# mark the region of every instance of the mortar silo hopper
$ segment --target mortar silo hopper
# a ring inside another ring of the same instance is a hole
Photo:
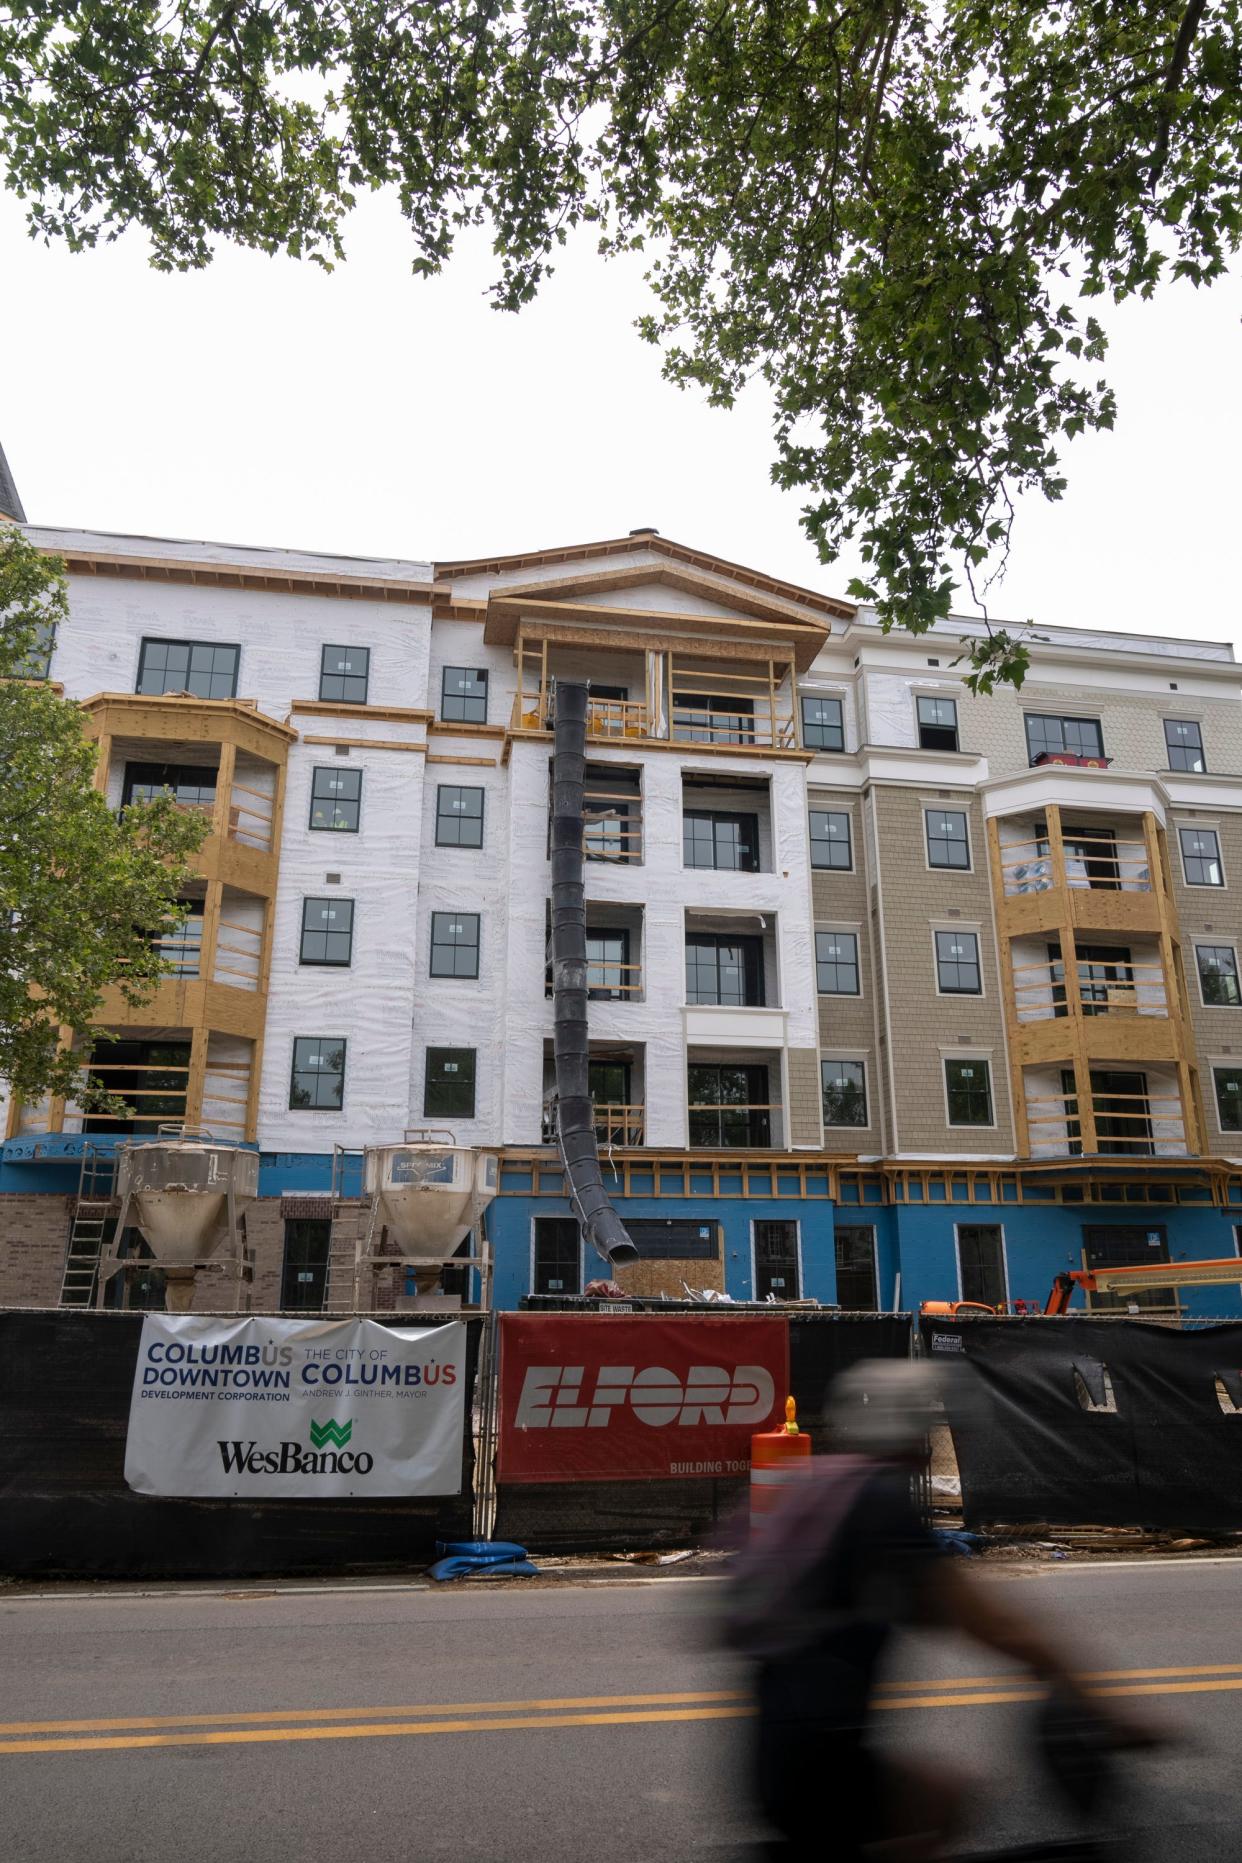
[[[192,1302],[196,1272],[208,1264],[236,1277],[238,1300],[247,1272],[245,1241],[245,1207],[257,1197],[259,1153],[181,1130],[147,1141],[119,1143],[117,1147],[117,1192],[121,1201],[114,1239],[102,1258],[99,1282],[101,1302],[106,1281],[126,1264],[118,1252],[127,1226],[137,1227],[151,1248],[154,1262],[166,1276],[166,1302],[169,1312],[187,1312]]]
[[[384,1231],[413,1270],[418,1296],[427,1297],[436,1289],[447,1266],[480,1268],[483,1306],[490,1303],[490,1259],[481,1219],[497,1192],[499,1163],[495,1154],[456,1144],[452,1133],[418,1130],[409,1132],[401,1144],[366,1147],[363,1163],[363,1193],[372,1203],[371,1246],[366,1253],[372,1265],[380,1266],[373,1244]],[[468,1258],[455,1257],[456,1250],[473,1231],[476,1249]]]

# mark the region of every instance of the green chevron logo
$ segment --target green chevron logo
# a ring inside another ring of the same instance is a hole
[[[331,1418],[320,1425],[312,1419],[309,1426],[311,1446],[316,1449],[322,1449],[325,1444],[331,1444],[338,1448],[343,1448],[349,1443],[352,1433],[352,1419],[341,1425]]]

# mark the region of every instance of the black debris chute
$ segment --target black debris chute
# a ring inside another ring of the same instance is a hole
[[[552,899],[552,966],[558,1139],[571,1205],[585,1238],[610,1265],[622,1266],[637,1259],[638,1252],[606,1192],[601,1173],[589,1085],[588,1001],[583,837],[585,753],[588,689],[585,684],[557,682],[554,693],[554,744],[551,843]]]

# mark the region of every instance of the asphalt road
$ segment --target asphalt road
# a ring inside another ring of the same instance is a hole
[[[157,1596],[34,1597],[0,1593],[0,1857],[31,1863],[344,1863],[463,1858],[513,1863],[635,1863],[644,1858],[734,1863],[757,1833],[742,1790],[748,1724],[742,1674],[711,1646],[712,1582],[663,1578],[542,1588],[348,1588],[328,1591],[170,1590]],[[1124,1813],[1156,1863],[1232,1863],[1242,1852],[1237,1755],[1242,1739],[1242,1561],[1029,1567],[988,1580],[1074,1642],[1084,1664],[1189,1737],[1135,1768]],[[1055,1820],[1022,1739],[1026,1689],[986,1652],[921,1636],[897,1649],[880,1720],[886,1740],[951,1756],[979,1778],[974,1844],[1027,1841],[1051,1831]]]

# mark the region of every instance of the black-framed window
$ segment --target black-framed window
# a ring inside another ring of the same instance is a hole
[[[851,824],[849,811],[810,809],[809,814],[811,868],[845,871],[853,871]]]
[[[285,1220],[280,1306],[282,1310],[319,1312],[324,1308],[331,1238],[331,1222],[327,1219],[298,1218]]]
[[[687,1004],[763,1007],[765,1000],[762,938],[754,936],[734,936],[725,934],[689,933],[686,937],[686,978]]]
[[[581,1290],[581,1236],[576,1219],[560,1217],[537,1217],[534,1222],[534,1259],[533,1292],[538,1295],[578,1295]]]
[[[876,1312],[878,1305],[875,1229],[873,1225],[837,1224],[834,1231],[837,1306],[846,1311]]]
[[[432,912],[431,920],[430,976],[477,979],[479,975],[480,933],[480,915],[475,913]]]
[[[957,1224],[957,1247],[961,1295],[961,1300],[1004,1309],[1007,1299],[1003,1229],[999,1224]]]
[[[867,1102],[865,1064],[858,1060],[821,1058],[821,1084],[824,1125],[832,1127],[866,1127],[869,1123]]]
[[[322,1037],[294,1037],[289,1106],[297,1110],[340,1110],[342,1106],[347,1044],[343,1038]]]
[[[1214,1067],[1212,1071],[1220,1129],[1225,1132],[1242,1132],[1242,1067]]]
[[[925,809],[925,827],[929,867],[937,869],[970,870],[971,860],[967,815],[962,810]]]
[[[799,1250],[799,1227],[796,1220],[757,1220],[754,1225],[755,1300],[766,1301],[771,1294],[779,1301],[791,1301],[801,1298]]]
[[[354,919],[354,899],[334,897],[306,897],[303,901],[299,963],[307,966],[348,967],[352,961],[352,943]]]
[[[52,658],[57,638],[57,624],[50,620],[40,620],[33,624],[30,645],[17,671],[20,677],[33,681],[43,681],[50,678]]]
[[[982,994],[982,985],[978,934],[972,931],[938,930],[934,934],[938,989],[943,994]]]
[[[587,984],[589,999],[629,1001],[638,994],[634,987],[636,980],[630,969],[630,934],[628,929],[610,929],[588,928],[586,932]]]
[[[921,748],[945,751],[958,751],[959,744],[957,704],[954,698],[934,696],[917,696],[916,708],[919,742]]]
[[[136,693],[146,695],[187,692],[204,699],[231,699],[236,693],[240,649],[238,645],[199,641],[144,637],[141,644]]]
[[[845,749],[843,702],[839,698],[815,695],[803,695],[801,699],[803,741],[805,748],[842,753]]]
[[[683,862],[686,867],[754,872],[759,870],[758,817],[754,814],[715,811],[685,810],[683,814]]]
[[[319,765],[313,770],[311,796],[310,829],[339,832],[359,832],[362,771]]]
[[[437,786],[435,841],[436,846],[482,847],[483,841],[484,807],[484,790],[480,787],[446,784]]]
[[[179,920],[174,927],[153,941],[166,968],[173,974],[187,978],[198,978],[200,970],[205,900],[184,898],[178,901]]]
[[[815,935],[817,992],[822,994],[860,995],[860,984],[857,933],[844,931],[817,931]]]
[[[366,704],[368,695],[370,649],[366,647],[325,644],[322,648],[319,700],[355,704]]]
[[[1099,719],[1033,714],[1024,714],[1029,763],[1034,764],[1042,754],[1060,753],[1099,758],[1103,756],[1102,730]]]
[[[764,1148],[770,1145],[771,1122],[768,1101],[768,1070],[766,1065],[725,1065],[689,1064],[687,1071],[690,1146],[698,1148]]]
[[[948,1109],[948,1123],[952,1126],[990,1126],[994,1124],[989,1062],[984,1058],[971,1057],[967,1058],[946,1058],[944,1064]]]
[[[673,736],[676,740],[711,743],[752,743],[755,737],[754,700],[748,697],[678,691],[673,698]]]
[[[1209,1006],[1239,1006],[1242,1002],[1236,951],[1231,945],[1196,944],[1195,951],[1203,1003]]]
[[[217,788],[217,770],[210,766],[146,763],[126,763],[122,794],[122,806],[148,801],[169,790],[178,806],[206,810],[214,805]]]
[[[1221,887],[1225,884],[1218,836],[1215,830],[1184,827],[1179,827],[1179,836],[1185,880],[1188,885]]]
[[[447,666],[442,670],[441,720],[452,722],[485,723],[487,715],[488,673],[483,669]]]
[[[476,1088],[476,1049],[434,1047],[426,1050],[424,1097],[424,1117],[474,1117]]]
[[[1164,731],[1170,770],[1203,773],[1206,769],[1200,724],[1196,721],[1165,718]]]

